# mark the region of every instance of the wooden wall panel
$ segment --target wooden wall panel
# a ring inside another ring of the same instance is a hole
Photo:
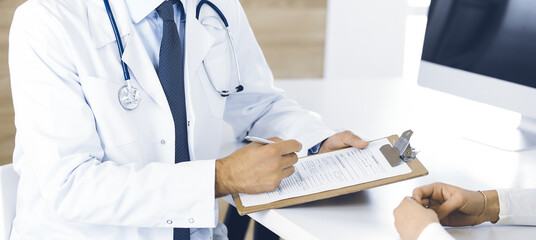
[[[323,76],[324,44],[326,20],[326,0],[241,0],[251,25],[258,41],[276,78],[319,78]]]
[[[9,81],[9,73],[7,59],[8,61],[8,34],[15,8],[24,2],[23,0],[1,0],[0,3],[0,165],[3,165],[12,162],[12,155],[14,144],[15,128],[13,122],[13,111],[11,93]]]

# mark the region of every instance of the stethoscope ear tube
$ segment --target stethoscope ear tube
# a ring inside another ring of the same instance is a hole
[[[235,91],[234,92],[230,92],[226,90],[222,91],[220,91],[220,95],[223,97],[227,97],[232,93],[237,93],[243,91],[244,89],[243,85],[238,85],[235,89]]]
[[[233,91],[225,90],[218,90],[214,84],[212,78],[207,70],[207,74],[210,82],[214,89],[223,97],[227,97],[232,94],[240,92],[244,90],[244,88],[241,82],[240,67],[233,38],[233,35],[229,27],[228,21],[221,10],[214,4],[208,0],[201,0],[198,4],[196,10],[196,19],[199,20],[200,11],[205,3],[214,10],[218,14],[226,28],[228,38],[233,56],[234,61],[237,72],[237,79],[238,85]],[[206,68],[205,62],[203,60],[203,66]]]
[[[196,10],[196,19],[199,20],[199,17],[202,6],[205,4],[209,5],[220,17],[222,20],[226,28],[227,27],[228,29],[229,25],[228,22],[226,18],[220,9],[214,4],[208,0],[201,0],[198,4]]]

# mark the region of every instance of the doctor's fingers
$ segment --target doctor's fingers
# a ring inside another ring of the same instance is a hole
[[[290,176],[294,173],[295,169],[295,167],[294,166],[290,166],[290,167],[283,169],[282,174],[282,179],[283,179]]]
[[[293,153],[289,154],[287,154],[281,157],[281,162],[280,160],[281,165],[281,169],[284,169],[292,166],[298,162],[298,158],[297,154]]]
[[[282,156],[290,153],[299,152],[302,148],[302,144],[295,140],[285,140],[287,141],[278,142],[271,144],[270,144],[265,147],[270,147],[275,148],[271,151],[275,151]]]
[[[361,138],[352,132],[350,131],[343,131],[345,132],[341,132],[341,138],[342,140],[345,145],[350,146],[357,148],[362,149],[366,148],[369,144],[370,143],[366,141],[361,139]]]

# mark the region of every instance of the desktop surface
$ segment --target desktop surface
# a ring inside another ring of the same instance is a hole
[[[412,146],[420,150],[419,159],[430,172],[428,176],[396,183],[338,197],[290,207],[259,212],[250,214],[251,217],[286,239],[399,239],[394,225],[393,210],[405,196],[409,196],[415,187],[439,181],[474,190],[505,188],[536,188],[533,174],[536,170],[536,151],[514,152],[503,151],[463,139],[462,136],[469,122],[477,123],[494,116],[497,121],[515,122],[516,116],[511,112],[417,86],[416,83],[401,79],[393,79],[362,81],[286,80],[276,81],[276,85],[306,108],[311,109],[321,114],[328,125],[336,130],[349,129],[367,139],[373,139],[394,134],[399,134],[408,129],[413,129]],[[536,227],[504,226],[484,224],[479,226],[447,229],[458,239],[529,239],[536,235]]]

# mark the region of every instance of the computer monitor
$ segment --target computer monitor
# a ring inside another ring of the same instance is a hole
[[[419,76],[419,84],[426,87],[518,112],[522,115],[521,123],[516,131],[496,138],[501,138],[500,142],[490,144],[499,148],[516,151],[536,148],[536,0],[432,0],[430,5],[426,30]],[[485,143],[485,139],[477,139],[480,141]]]

